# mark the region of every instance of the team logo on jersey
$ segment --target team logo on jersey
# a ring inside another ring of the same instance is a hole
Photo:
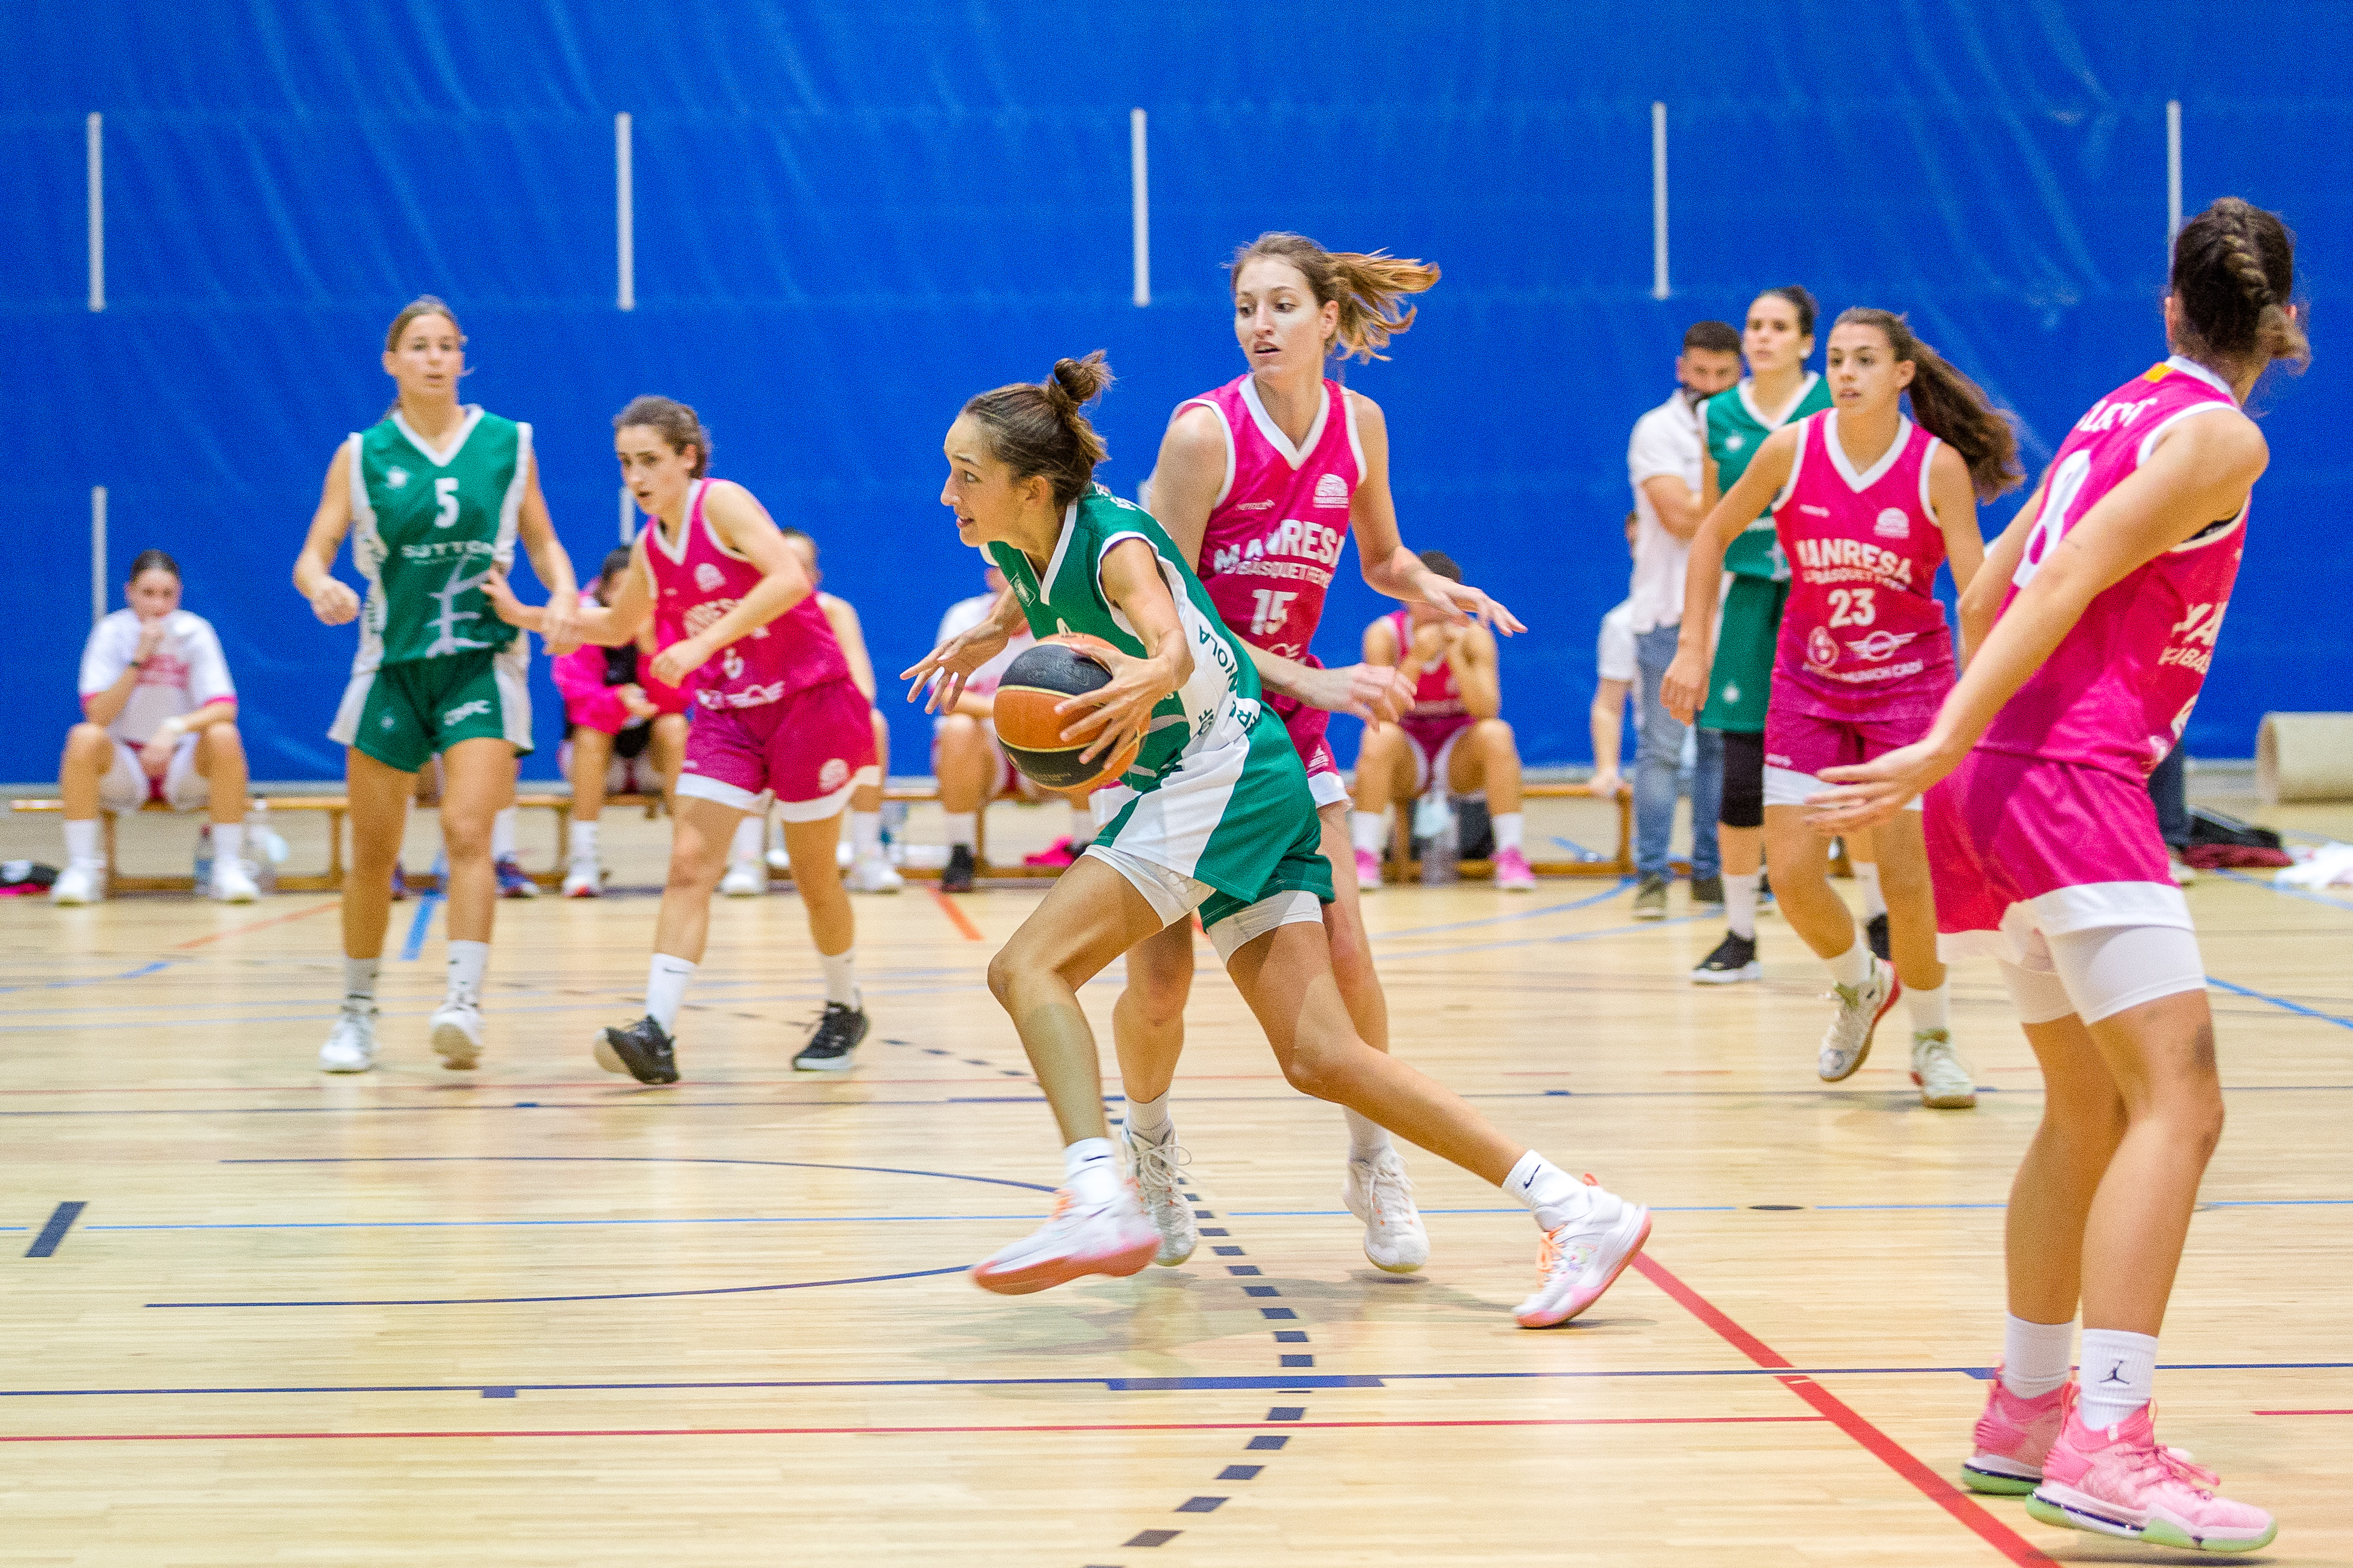
[[[724,678],[732,681],[741,677],[744,667],[744,660],[736,648],[731,647],[723,654],[722,666]]]
[[[1337,474],[1326,473],[1317,479],[1314,495],[1314,505],[1321,507],[1344,507],[1348,504],[1349,497],[1347,483]]]
[[[475,699],[442,713],[442,722],[445,727],[453,726],[470,717],[489,714],[491,705],[488,699]]]
[[[1917,634],[1897,634],[1883,628],[1857,640],[1849,641],[1845,646],[1861,659],[1873,662],[1883,660],[1915,639]],[[1820,660],[1827,665],[1830,660]]]
[[[388,487],[397,489],[405,487],[410,476],[405,468],[396,466],[386,470],[385,479]]]
[[[1825,628],[1816,626],[1810,634],[1807,644],[1809,662],[1814,666],[1825,668],[1834,665],[1840,657],[1837,642]]]
[[[1899,539],[1908,538],[1910,533],[1910,520],[1903,510],[1890,507],[1879,513],[1874,522],[1874,533],[1880,538]]]
[[[1740,450],[1745,443],[1745,437],[1737,433],[1726,436],[1725,444],[1728,450],[1735,451]]]
[[[715,591],[724,584],[724,575],[715,565],[708,562],[698,563],[694,576],[697,586],[706,592]]]
[[[849,779],[849,768],[842,759],[835,758],[826,761],[819,772],[818,780],[820,790],[829,794],[838,789]]]
[[[1275,504],[1272,500],[1257,500],[1236,503],[1234,510],[1271,510]]]

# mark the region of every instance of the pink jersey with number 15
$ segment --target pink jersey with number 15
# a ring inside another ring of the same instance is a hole
[[[1895,439],[1868,470],[1856,473],[1839,442],[1836,408],[1811,415],[1798,427],[1798,453],[1772,514],[1793,578],[1779,632],[1773,703],[1820,717],[1877,720],[1933,713],[1952,684],[1953,648],[1942,605],[1933,595],[1936,574],[1946,554],[1945,539],[1928,499],[1929,466],[1940,441],[1907,418],[1899,418]]]
[[[1982,748],[2102,768],[2139,780],[2177,744],[2203,685],[2242,556],[2247,507],[2137,567],[2094,598],[2064,638],[1999,713],[1978,744]],[[2076,522],[2147,460],[2159,436],[2181,419],[2238,406],[2227,384],[2203,366],[2176,355],[2102,398],[2078,421],[2054,458],[2042,501],[2003,605],[2005,611]]]

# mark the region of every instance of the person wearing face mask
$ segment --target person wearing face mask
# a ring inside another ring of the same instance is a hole
[[[207,620],[181,607],[182,578],[171,555],[151,548],[135,558],[126,586],[127,606],[100,620],[86,643],[79,684],[85,720],[71,730],[59,770],[68,862],[50,892],[54,903],[78,906],[104,899],[108,874],[100,813],[135,811],[152,798],[185,812],[209,806],[214,858],[211,885],[197,891],[225,902],[250,902],[259,892],[241,858],[247,810],[247,762],[236,724],[237,697],[216,635]]]
[[[1703,321],[1686,330],[1675,365],[1678,387],[1667,400],[1638,419],[1629,444],[1628,467],[1637,516],[1627,618],[1634,641],[1639,731],[1634,778],[1636,890],[1632,915],[1639,921],[1666,918],[1671,840],[1686,726],[1663,710],[1659,686],[1673,655],[1683,612],[1683,583],[1691,540],[1702,519],[1705,442],[1699,411],[1711,396],[1733,386],[1740,373],[1740,335],[1723,321]],[[1721,906],[1724,899],[1716,822],[1722,778],[1721,733],[1704,730],[1699,732],[1693,774],[1691,900],[1695,911]],[[1613,795],[1618,783],[1615,769],[1599,782]]]
[[[1705,704],[1695,718],[1704,733],[1714,731],[1722,755],[1718,830],[1727,931],[1725,938],[1692,973],[1696,984],[1728,984],[1761,979],[1755,929],[1763,860],[1763,738],[1778,634],[1789,574],[1768,513],[1751,518],[1725,551],[1722,569],[1733,577],[1722,603]],[[1831,406],[1827,384],[1805,365],[1813,350],[1817,304],[1805,288],[1790,285],[1765,290],[1749,306],[1741,342],[1748,374],[1732,390],[1710,396],[1700,412],[1706,447],[1703,462],[1702,510],[1711,510],[1738,479],[1767,437],[1784,426]],[[1677,636],[1687,640],[1694,628],[1686,619]]]
[[[444,772],[439,818],[448,858],[448,992],[429,1020],[431,1046],[449,1069],[473,1068],[483,1043],[480,1003],[498,892],[493,818],[513,802],[518,757],[533,750],[527,681],[528,646],[491,613],[485,588],[524,546],[550,598],[539,629],[553,657],[577,647],[575,579],[542,495],[531,426],[458,401],[467,341],[448,306],[428,295],[404,307],[388,330],[381,363],[399,392],[383,421],[338,447],[292,577],[325,625],[361,621],[360,647],[329,737],[345,747],[353,859],[342,893],[345,990],[339,1018],[319,1055],[323,1071],[365,1072],[376,1055],[375,991],[401,840],[418,774],[438,754]],[[346,533],[368,590],[365,603],[331,570]]]

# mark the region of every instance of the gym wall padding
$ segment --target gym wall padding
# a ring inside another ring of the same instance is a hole
[[[1102,409],[1113,486],[1133,495],[1175,404],[1238,373],[1219,260],[1267,227],[1440,260],[1447,275],[1388,362],[1346,373],[1389,412],[1397,499],[1409,542],[1449,550],[1532,626],[1504,649],[1505,707],[1533,763],[1583,760],[1596,623],[1624,591],[1625,442],[1633,419],[1666,394],[1680,331],[1795,279],[1826,303],[1893,306],[2020,416],[2037,466],[2088,401],[2162,354],[2166,100],[2183,103],[2186,209],[2229,192],[2284,210],[2300,233],[2318,360],[2264,396],[2274,460],[2259,493],[2247,565],[2189,745],[2200,755],[2248,756],[2263,710],[2346,709],[2347,458],[2323,437],[2353,362],[2333,338],[2353,239],[2353,102],[2325,67],[2353,47],[2353,12],[2334,5],[1802,3],[1740,16],[1683,0],[1640,8],[1474,3],[1362,8],[1282,0],[1243,7],[1118,4],[595,6],[549,0],[475,8],[373,0],[330,7],[203,0],[166,9],[97,0],[6,9],[0,37],[26,69],[0,110],[0,159],[12,173],[0,279],[16,437],[11,671],[33,697],[0,742],[0,777],[52,773],[89,618],[89,491],[110,489],[111,577],[151,543],[185,563],[190,605],[220,626],[259,777],[335,777],[342,758],[324,739],[354,635],[316,624],[288,574],[335,441],[385,409],[379,334],[409,296],[444,294],[471,334],[470,397],[536,426],[547,496],[575,561],[589,569],[617,534],[608,417],[632,394],[660,390],[697,404],[716,435],[718,468],[825,542],[828,586],[858,604],[886,673],[923,653],[944,606],[980,580],[937,505],[940,437],[964,396],[1103,346],[1123,378]],[[1128,127],[1132,107],[1149,110],[1153,304],[1132,304]],[[613,115],[634,116],[637,310],[616,309]],[[107,309],[87,309],[84,120],[104,114]],[[1651,299],[1651,102],[1669,104],[1672,297]],[[1349,557],[1317,649],[1342,662],[1379,608]],[[536,777],[553,774],[560,704],[538,663]],[[928,723],[897,708],[893,767],[925,772]]]

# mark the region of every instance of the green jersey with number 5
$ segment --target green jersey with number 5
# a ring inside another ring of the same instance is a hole
[[[517,634],[491,609],[481,587],[493,567],[504,571],[511,563],[531,466],[532,427],[469,405],[445,446],[438,447],[417,433],[396,411],[372,429],[348,437],[354,561],[368,583],[355,671],[505,647]]]
[[[1768,418],[1754,401],[1752,382],[1745,376],[1732,391],[1713,395],[1703,406],[1702,416],[1707,449],[1716,467],[1719,495],[1730,492],[1767,437],[1781,427],[1832,405],[1827,384],[1818,373],[1809,372],[1797,397],[1778,418]],[[1769,509],[1750,521],[1728,546],[1724,563],[1726,573],[1786,582],[1791,574],[1780,545]]]

